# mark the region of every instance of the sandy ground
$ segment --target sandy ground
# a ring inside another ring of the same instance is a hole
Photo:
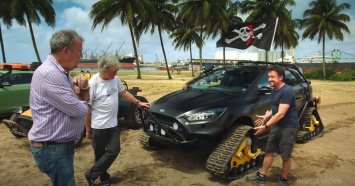
[[[313,93],[316,97],[321,96],[323,102],[318,109],[325,127],[325,135],[308,143],[296,145],[293,154],[293,165],[289,179],[290,185],[353,185],[355,173],[355,147],[353,143],[355,139],[355,98],[354,94],[355,88],[355,82],[312,81],[314,89]],[[209,145],[200,145],[193,150],[187,151],[177,148],[168,148],[157,151],[148,151],[142,148],[137,140],[141,130],[128,130],[121,118],[120,122],[121,130],[121,143],[122,149],[120,154],[109,170],[112,177],[112,185],[125,185],[164,186],[168,185],[177,186],[193,185],[197,186],[228,185],[254,185],[245,181],[246,176],[238,180],[230,181],[213,178],[205,169],[205,163],[213,148]],[[0,124],[0,185],[50,185],[50,179],[44,174],[39,172],[34,162],[27,139],[15,139],[4,124]],[[137,80],[133,77],[123,77],[130,86],[140,86],[144,90],[138,94],[145,97],[151,102],[172,90],[180,89],[189,78],[178,77],[173,80],[166,80],[166,77],[143,77],[145,80]],[[93,163],[94,158],[90,140],[84,139],[81,147],[76,149],[75,156],[75,174],[77,185],[87,185],[83,174]],[[270,185],[276,185],[281,169],[281,160],[278,155],[267,175],[271,181]],[[99,180],[95,183],[99,186]]]

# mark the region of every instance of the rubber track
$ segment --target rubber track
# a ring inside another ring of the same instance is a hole
[[[143,131],[142,131],[139,136],[139,141],[141,145],[145,147],[149,147],[149,140],[150,136],[148,135]]]
[[[15,135],[15,137],[27,137],[28,132],[21,126],[14,121],[9,120],[5,119],[4,118],[3,122],[9,129],[11,132],[11,133]]]
[[[236,176],[229,176],[229,172],[225,173],[225,168],[229,162],[231,158],[238,149],[247,133],[252,129],[252,127],[243,125],[238,125],[235,127],[230,129],[223,138],[216,148],[211,154],[208,159],[206,163],[206,167],[208,172],[220,178],[229,179],[238,179],[249,173],[254,171],[259,165],[261,161],[257,162],[256,166],[245,171],[241,174]]]
[[[321,123],[317,126],[320,127],[321,127],[321,129],[320,133],[316,133],[318,134],[314,136],[312,134],[310,139],[304,140],[304,136],[307,135],[309,135],[310,132],[305,129],[302,128],[298,131],[296,141],[299,143],[305,143],[310,141],[318,137],[321,137],[324,133],[324,127],[322,123]],[[310,126],[311,117],[314,110],[317,110],[312,107],[307,107],[303,116],[300,120],[300,123],[305,125],[306,127]]]

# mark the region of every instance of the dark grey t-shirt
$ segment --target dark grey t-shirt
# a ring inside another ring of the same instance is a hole
[[[278,91],[273,90],[271,94],[272,98],[271,97],[272,111],[272,115],[274,115],[278,112],[279,104],[286,104],[290,105],[285,115],[276,125],[276,126],[289,128],[298,126],[299,125],[298,114],[297,115],[296,105],[295,94],[291,86],[284,84],[286,85],[282,86]]]

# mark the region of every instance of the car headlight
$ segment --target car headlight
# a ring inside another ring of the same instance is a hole
[[[214,108],[216,109],[211,109],[196,113],[192,114],[189,114],[185,115],[185,118],[189,121],[208,121],[213,120],[220,116],[225,110],[227,108]]]

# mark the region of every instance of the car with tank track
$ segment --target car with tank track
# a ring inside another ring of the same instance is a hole
[[[323,135],[324,127],[317,109],[318,98],[313,97],[311,82],[305,78],[301,71],[294,64],[261,62],[240,62],[235,65],[218,68],[211,66],[203,70],[198,77],[188,82],[182,89],[170,93],[153,102],[151,108],[142,112],[143,129],[139,137],[140,144],[146,148],[158,148],[162,145],[184,145],[199,144],[202,140],[209,139],[218,140],[215,148],[206,161],[206,168],[211,174],[220,178],[231,179],[237,179],[254,170],[261,165],[263,160],[262,141],[267,139],[270,129],[261,136],[254,137],[256,115],[262,115],[271,110],[271,88],[268,81],[268,68],[272,65],[278,65],[285,70],[284,82],[293,88],[296,99],[297,111],[299,118],[299,131],[297,135],[297,142],[304,143],[312,139]]]

